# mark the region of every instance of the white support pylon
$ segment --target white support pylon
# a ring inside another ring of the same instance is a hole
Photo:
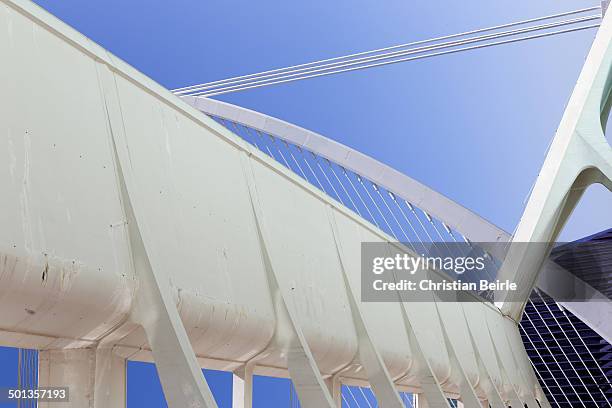
[[[521,317],[527,298],[535,284],[540,270],[560,232],[586,188],[594,183],[601,183],[612,191],[612,150],[604,135],[610,104],[612,53],[612,18],[608,14],[603,20],[577,82],[520,221],[499,275],[499,279],[516,282],[521,290],[522,299],[499,299],[503,313],[518,322]],[[537,243],[529,246],[523,243]]]

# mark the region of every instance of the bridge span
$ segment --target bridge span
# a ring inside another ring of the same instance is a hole
[[[259,114],[203,99],[179,98],[61,22],[25,0],[1,0],[0,9],[1,98],[0,235],[0,344],[40,350],[39,385],[71,387],[70,402],[51,405],[59,407],[124,407],[127,359],[155,361],[169,407],[217,407],[200,369],[204,367],[236,372],[236,388],[244,397],[236,406],[250,407],[253,373],[292,378],[302,406],[316,408],[341,406],[340,384],[371,386],[381,407],[403,407],[399,391],[417,392],[421,406],[449,407],[448,398],[461,399],[466,406],[550,406],[537,380],[522,343],[517,323],[485,298],[466,303],[428,302],[361,303],[361,242],[380,242],[416,257],[417,251],[397,243],[397,232],[411,222],[391,226],[393,212],[372,214],[374,206],[356,203],[360,195],[337,193],[336,199],[313,185],[318,173],[301,177],[291,165],[283,165],[211,117],[227,120],[230,110],[239,116],[229,119],[244,125],[246,116],[262,123],[254,128],[285,136],[290,148],[317,152],[318,157],[301,159],[314,166],[321,157],[350,181],[371,183],[361,193],[380,194],[373,205],[396,205],[429,233],[456,240],[505,242],[507,234],[442,195],[360,153],[316,135],[296,132],[295,128]],[[340,182],[329,182],[330,187],[347,187]]]

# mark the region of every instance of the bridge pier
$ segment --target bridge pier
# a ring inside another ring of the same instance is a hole
[[[341,379],[339,375],[341,373],[338,373],[326,380],[334,403],[336,408],[342,408],[342,393],[341,395],[342,386]]]
[[[127,360],[121,356],[117,355],[112,348],[100,347],[96,348],[95,357],[95,368],[94,391],[93,408],[122,408],[127,406]]]
[[[244,368],[233,373],[232,396],[232,408],[252,408],[253,382],[253,367],[247,364]]]
[[[417,408],[429,408],[430,406],[424,394],[415,394],[414,399],[414,407]]]
[[[245,391],[246,385],[245,380],[235,373],[231,376],[233,377],[232,386],[232,408],[243,408],[247,407],[245,399],[246,394]]]
[[[95,358],[93,349],[69,349],[65,350],[47,350],[39,352],[39,387],[63,387],[65,386],[69,388],[69,402],[42,402],[38,404],[42,408],[54,407],[56,408],[75,408],[79,407],[88,408],[93,408],[95,368]]]
[[[126,360],[113,353],[112,349],[86,349],[43,350],[39,354],[39,387],[69,387],[69,400],[65,402],[39,402],[38,407],[43,408],[120,408],[126,406]]]

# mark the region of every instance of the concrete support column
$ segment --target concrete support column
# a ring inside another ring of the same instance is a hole
[[[95,365],[95,352],[91,349],[71,349],[67,350],[48,350],[39,352],[39,387],[69,387],[69,402],[42,402],[37,405],[41,408],[93,408]]]
[[[94,408],[126,408],[127,374],[126,359],[115,354],[111,348],[98,348],[96,352],[96,356],[94,394]]]
[[[232,408],[252,408],[253,382],[253,366],[247,364],[244,368],[233,373],[232,396]]]
[[[245,399],[245,381],[241,377],[234,373],[232,377],[233,377],[232,388],[232,408],[246,408]]]
[[[425,398],[424,394],[414,394],[414,408],[430,408],[426,398]]]
[[[124,408],[126,403],[126,360],[114,354],[111,349],[104,349],[96,351],[95,349],[68,349],[64,350],[47,350],[39,352],[39,387],[69,387],[69,402],[42,402],[38,404],[39,408]]]
[[[340,378],[338,374],[337,374],[325,380],[331,395],[336,408],[342,408],[342,399],[341,390],[342,384]]]

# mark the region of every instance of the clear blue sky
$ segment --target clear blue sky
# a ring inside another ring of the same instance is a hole
[[[526,197],[542,163],[546,149],[559,122],[595,33],[590,31],[335,76],[247,91],[219,98],[307,127],[377,158],[441,192],[511,232],[521,215]],[[101,0],[37,0],[38,4],[169,89],[314,60],[595,5],[597,1],[516,0],[511,2],[476,0],[449,2],[390,0],[383,2],[353,0],[292,2],[282,1],[212,1],[178,0],[173,2]],[[570,240],[612,226],[612,195],[594,186],[576,212],[562,238]],[[132,367],[143,390],[156,380],[150,367]],[[15,373],[0,368],[0,386]],[[0,353],[0,367],[4,366],[8,353]]]

